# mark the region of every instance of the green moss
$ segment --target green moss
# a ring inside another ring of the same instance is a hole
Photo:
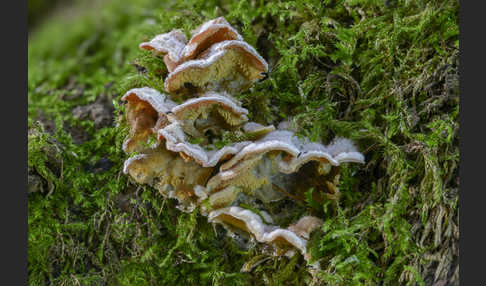
[[[457,261],[458,223],[458,62],[458,1],[395,1],[388,7],[381,1],[362,0],[344,1],[209,1],[205,0],[167,1],[140,0],[120,3],[116,1],[97,4],[96,13],[82,12],[73,20],[50,19],[30,36],[28,54],[28,126],[35,136],[29,136],[29,166],[45,180],[51,192],[28,194],[29,249],[29,285],[57,284],[130,285],[181,284],[247,285],[251,284],[300,285],[315,282],[336,285],[375,285],[381,280],[386,285],[432,284],[439,260]],[[274,258],[258,266],[250,273],[239,273],[243,263],[260,254],[257,249],[242,251],[228,238],[214,230],[204,217],[177,211],[172,200],[164,200],[155,190],[132,185],[121,171],[126,156],[120,147],[128,131],[124,121],[117,118],[125,111],[119,97],[130,88],[147,86],[162,90],[167,71],[161,59],[138,49],[138,44],[159,33],[182,27],[186,33],[204,21],[222,15],[268,60],[271,70],[268,78],[244,94],[236,95],[249,110],[250,119],[263,124],[278,124],[281,120],[293,119],[299,134],[328,143],[335,135],[354,139],[366,157],[365,166],[351,165],[343,167],[339,188],[343,195],[338,202],[326,200],[320,209],[314,205],[314,212],[326,222],[311,238],[310,247],[313,259],[323,268],[312,279],[302,258]],[[113,99],[116,125],[96,129],[92,121],[75,119],[70,111],[77,106],[93,103],[102,93]],[[457,284],[456,264],[452,262],[440,269],[438,278]],[[84,129],[89,139],[78,145],[68,126]],[[102,158],[110,159],[111,167],[95,172],[93,167]],[[56,126],[53,131],[36,126],[38,119]],[[48,154],[54,141],[60,149]],[[52,162],[63,162],[59,168]]]

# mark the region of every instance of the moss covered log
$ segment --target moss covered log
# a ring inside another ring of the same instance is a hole
[[[28,219],[28,272],[30,285],[224,285],[432,285],[459,285],[459,229],[459,163],[458,15],[459,5],[457,0],[385,1],[381,0],[231,1],[200,0],[170,1],[139,0],[135,1],[93,1],[88,10],[86,4],[71,18],[56,16],[47,20],[30,35],[28,47],[28,166],[29,170]],[[218,226],[214,226],[196,212],[187,215],[174,208],[175,202],[161,197],[154,189],[132,183],[122,171],[125,156],[121,145],[128,131],[120,98],[128,89],[146,86],[162,91],[167,71],[162,59],[138,48],[138,44],[175,28],[182,28],[187,33],[202,23],[223,15],[269,63],[269,77],[238,97],[249,111],[250,120],[266,125],[291,120],[299,134],[328,143],[336,136],[348,137],[355,141],[366,158],[366,164],[343,166],[339,188],[342,197],[317,203],[310,192],[304,203],[313,214],[324,220],[324,225],[311,236],[310,245],[312,257],[321,264],[321,271],[309,271],[302,256],[261,258],[259,246],[244,250]]]

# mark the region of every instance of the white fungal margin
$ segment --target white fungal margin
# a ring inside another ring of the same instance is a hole
[[[133,162],[144,158],[148,158],[149,156],[146,154],[138,154],[134,156],[129,158],[124,162],[123,171],[124,174],[128,174],[128,170],[130,166]]]
[[[154,89],[147,87],[143,87],[141,88],[135,88],[127,91],[121,99],[122,101],[128,101],[131,95],[135,95],[139,100],[144,101],[148,103],[159,113],[166,113],[170,112],[172,108],[174,108],[177,104],[171,100],[164,94]]]
[[[233,101],[226,97],[220,95],[214,92],[205,95],[201,97],[195,98],[190,99],[181,104],[176,106],[172,109],[172,113],[174,113],[177,117],[177,114],[183,111],[187,108],[201,104],[205,104],[212,103],[228,108],[234,113],[240,115],[248,115],[248,110],[239,106]]]
[[[282,173],[290,174],[296,172],[304,164],[311,161],[320,161],[327,162],[334,166],[338,166],[343,163],[364,163],[364,156],[360,153],[349,139],[341,138],[335,139],[330,145],[326,146],[320,143],[314,142],[309,142],[308,139],[302,139],[295,136],[293,132],[285,130],[276,130],[269,133],[262,138],[248,145],[240,152],[235,155],[232,159],[221,166],[220,170],[223,171],[231,168],[246,157],[273,151],[282,151],[286,153],[290,156],[290,160],[281,160],[279,163],[279,168]]]
[[[221,58],[231,49],[236,47],[244,51],[245,55],[254,59],[252,62],[253,64],[260,65],[261,73],[264,73],[268,71],[268,64],[258,53],[255,49],[246,42],[234,40],[228,40],[230,41],[225,41],[214,44],[210,49],[204,52],[205,56],[200,59],[189,60],[180,64],[173,70],[169,74],[165,80],[164,85],[165,89],[170,92],[174,91],[180,88],[178,85],[174,86],[173,82],[186,71],[193,70],[203,70],[208,68],[217,62]]]
[[[197,50],[198,46],[202,45],[211,39],[213,35],[223,30],[226,30],[230,33],[229,38],[224,39],[226,40],[235,39],[233,40],[243,41],[243,37],[228,23],[224,17],[218,17],[218,18],[208,21],[204,23],[197,29],[192,32],[192,37],[186,45],[181,53],[183,59],[190,59],[195,56],[194,51]]]
[[[244,147],[251,143],[250,141],[245,141],[233,143],[217,150],[211,151],[207,151],[202,147],[196,144],[193,144],[186,141],[186,137],[179,122],[176,121],[162,129],[158,130],[159,140],[164,137],[166,141],[166,148],[171,151],[176,152],[182,152],[192,158],[198,163],[204,167],[213,167],[222,159],[229,155],[232,155],[237,153]]]
[[[152,39],[148,42],[144,42],[139,45],[139,48],[147,50],[153,50],[156,54],[168,55],[170,59],[175,62],[179,61],[182,52],[187,42],[187,38],[181,30],[177,29],[167,33],[157,35]]]
[[[221,208],[210,212],[208,218],[209,222],[225,223],[225,221],[217,217],[224,215],[230,216],[245,223],[246,227],[259,243],[273,243],[276,239],[281,238],[285,240],[297,249],[305,256],[306,250],[307,240],[300,237],[290,230],[280,228],[276,226],[268,225],[263,222],[260,216],[250,210],[235,206]]]

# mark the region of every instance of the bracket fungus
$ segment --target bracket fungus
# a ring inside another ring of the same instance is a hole
[[[182,31],[177,29],[167,33],[158,35],[148,42],[143,42],[138,46],[142,49],[152,51],[157,55],[163,55],[166,66],[170,73],[179,65],[189,60],[194,59],[209,48],[216,43],[229,40],[243,41],[242,37],[222,16],[202,24],[198,29],[192,31],[192,38],[188,41],[186,36]]]
[[[148,141],[150,137],[156,135],[156,130],[163,127],[169,123],[166,115],[176,104],[169,99],[163,94],[154,89],[145,87],[143,88],[137,88],[129,90],[121,99],[128,102],[126,110],[126,116],[130,126],[130,133],[123,145],[123,150],[128,153],[139,151],[145,148],[144,146]]]
[[[281,199],[285,196],[303,200],[305,191],[311,188],[319,188],[332,197],[338,194],[337,184],[339,179],[339,164],[346,162],[364,163],[364,156],[358,152],[350,141],[345,139],[338,139],[327,146],[317,143],[310,142],[306,139],[300,139],[290,131],[276,130],[249,144],[229,160],[220,166],[220,172],[215,175],[208,181],[207,186],[209,193],[216,192],[230,185],[240,187],[264,201],[269,202]],[[319,201],[323,198],[316,195],[315,199]]]
[[[208,218],[210,222],[217,222],[222,223],[227,226],[232,226],[250,233],[258,242],[284,245],[287,244],[296,248],[305,255],[307,240],[298,236],[295,232],[287,229],[283,229],[276,226],[265,224],[260,216],[250,210],[239,207],[233,206],[231,207],[218,209],[209,213]],[[280,246],[276,249],[284,248]]]
[[[187,38],[184,33],[180,30],[174,30],[168,33],[158,35],[148,42],[144,42],[139,45],[140,48],[146,50],[153,51],[154,54],[164,56],[164,61],[170,73],[177,65],[180,61],[180,55],[185,46],[187,42]]]
[[[234,40],[229,40],[215,44],[205,51],[196,59],[185,62],[177,66],[167,77],[164,83],[165,89],[169,92],[176,92],[183,88],[187,83],[201,91],[214,90],[225,90],[231,92],[240,92],[246,90],[255,82],[265,77],[268,70],[268,66],[265,60],[257,53],[255,49],[245,42]]]
[[[196,130],[198,129],[203,129],[202,132],[212,129],[216,126],[220,126],[224,125],[235,126],[239,125],[248,121],[248,111],[227,97],[214,93],[209,93],[197,98],[190,99],[172,109],[173,117],[172,122],[177,121],[181,122],[184,130],[193,136],[205,136]]]
[[[284,130],[288,124],[280,123],[277,131],[273,125],[265,126],[255,122],[248,122],[248,112],[233,95],[248,89],[268,72],[268,65],[255,49],[245,42],[241,36],[224,18],[220,17],[203,24],[193,32],[189,42],[182,31],[176,30],[157,36],[149,42],[140,44],[140,48],[153,51],[157,55],[162,55],[169,72],[164,83],[168,95],[147,87],[129,90],[122,98],[127,104],[126,117],[130,132],[123,146],[125,153],[138,153],[125,161],[124,170],[136,183],[150,185],[166,197],[178,199],[180,210],[191,212],[197,208],[210,222],[223,224],[235,238],[242,233],[259,242],[273,246],[274,255],[292,255],[297,249],[308,262],[311,258],[306,248],[311,232],[322,225],[322,220],[309,214],[307,210],[295,201],[303,200],[310,189],[314,199],[319,202],[326,196],[330,197],[337,196],[340,165],[344,163],[364,163],[364,157],[349,139],[337,138],[329,146],[298,137],[291,130]],[[185,101],[179,104],[170,99],[183,90],[189,95]],[[287,221],[302,217],[292,224]]]
[[[207,150],[198,144],[194,144],[187,141],[187,137],[183,130],[178,122],[176,122],[159,131],[159,138],[164,138],[166,141],[167,150],[168,149],[174,152],[178,152],[188,161],[193,159],[202,166],[209,167],[214,167],[219,161],[237,153],[246,145],[251,143],[247,141],[234,143],[223,147],[217,150]]]
[[[126,160],[124,164],[124,173],[130,175],[138,184],[147,184],[158,190],[164,197],[177,199],[181,210],[190,212],[194,209],[197,198],[194,189],[199,185],[204,185],[212,172],[212,168],[204,168],[193,162],[185,162],[181,157],[174,153],[166,150],[162,145],[158,147],[136,155]]]
[[[200,27],[193,31],[192,37],[182,51],[181,57],[183,62],[192,59],[196,58],[202,52],[206,50],[214,44],[220,42],[228,40],[236,40],[243,41],[242,36],[228,23],[224,17],[220,17],[209,21],[201,25]]]

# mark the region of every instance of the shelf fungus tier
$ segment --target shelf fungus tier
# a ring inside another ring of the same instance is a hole
[[[150,140],[150,138],[156,138],[157,130],[164,127],[169,124],[169,122],[166,115],[176,104],[169,99],[163,94],[154,89],[146,87],[142,88],[137,88],[129,90],[121,99],[127,102],[126,117],[130,130],[129,134],[123,145],[123,150],[128,153],[134,152],[138,152],[147,148]]]
[[[164,55],[164,61],[170,73],[179,65],[189,60],[194,59],[214,44],[228,40],[234,40],[243,41],[242,37],[222,16],[202,24],[198,29],[192,31],[192,38],[188,41],[184,33],[180,30],[174,30],[168,33],[158,35],[148,42],[141,43],[139,46],[141,49],[153,51],[157,55]]]
[[[276,130],[253,142],[245,147],[228,161],[222,164],[219,168],[220,172],[211,178],[207,183],[208,193],[217,192],[231,185],[243,188],[246,192],[254,195],[266,202],[276,201],[288,197],[298,200],[304,200],[304,193],[313,187],[314,200],[321,201],[323,192],[327,197],[334,197],[339,195],[337,187],[339,179],[339,167],[341,163],[349,162],[364,163],[364,156],[359,153],[351,142],[345,139],[337,139],[327,146],[299,138],[290,131]]]
[[[186,45],[182,51],[181,58],[182,62],[193,59],[216,43],[228,40],[236,40],[243,41],[242,36],[228,23],[224,17],[220,17],[209,21],[203,24],[197,29],[192,33],[192,37]]]
[[[218,149],[213,145],[208,145],[204,147],[198,144],[189,142],[189,138],[188,138],[179,122],[175,122],[160,130],[159,131],[159,140],[161,141],[165,139],[167,149],[179,153],[186,162],[193,160],[202,166],[207,167],[214,167],[219,162],[237,153],[245,146],[252,143],[248,141],[238,142],[230,144]]]
[[[196,59],[185,62],[179,65],[169,74],[164,83],[165,89],[169,92],[177,92],[187,86],[191,86],[200,91],[205,91],[214,90],[218,91],[239,92],[246,90],[259,80],[264,78],[268,70],[268,66],[266,62],[258,53],[255,49],[245,42],[234,40],[229,40],[212,45],[209,49],[205,51]]]
[[[157,148],[151,149],[142,154],[136,155],[126,160],[124,164],[124,173],[130,175],[136,183],[150,185],[159,191],[164,197],[177,199],[181,210],[188,212],[192,212],[196,206],[196,203],[198,198],[195,192],[195,188],[200,185],[205,185],[212,172],[212,168],[205,168],[193,162],[186,162],[176,153],[171,152],[165,149],[164,145],[159,145]]]
[[[177,29],[167,33],[158,35],[148,42],[144,42],[139,45],[139,48],[146,50],[151,51],[156,55],[164,55],[164,62],[166,65],[169,72],[173,70],[181,61],[181,54],[187,42],[187,38],[182,31]]]
[[[266,224],[260,215],[248,209],[234,206],[230,207],[218,209],[209,213],[208,220],[212,222],[220,223],[226,226],[231,231],[234,227],[248,233],[259,242],[271,244],[275,247],[275,254],[280,255],[284,255],[288,252],[292,253],[292,249],[296,249],[300,251],[306,259],[310,257],[306,248],[310,233],[322,225],[322,221],[316,217],[306,216],[302,218],[297,222],[286,229],[273,225]]]
[[[171,123],[163,128],[158,130],[158,140],[161,142],[165,141],[166,148],[174,152],[178,152],[185,160],[193,160],[202,166],[207,167],[214,167],[220,162],[230,158],[251,142],[250,140],[264,136],[265,134],[274,130],[274,126],[265,126],[252,122],[247,122],[247,117],[248,111],[240,106],[239,102],[228,96],[224,96],[214,92],[209,92],[197,98],[193,98],[183,103],[172,108],[171,112],[167,117]]]
[[[248,111],[240,106],[239,102],[226,96],[213,92],[209,92],[197,98],[190,99],[172,109],[171,122],[178,121],[181,125],[185,132],[194,137],[205,137],[204,133],[211,132],[220,134],[222,129],[229,129],[242,124],[248,121]]]
[[[158,140],[162,142],[165,140],[167,149],[178,153],[187,161],[193,160],[202,166],[207,167],[214,167],[219,163],[230,158],[242,150],[246,146],[252,143],[249,139],[263,136],[267,133],[273,131],[272,126],[262,126],[259,128],[248,129],[242,128],[244,131],[236,129],[231,132],[226,130],[228,137],[234,137],[235,141],[231,142],[214,141],[217,143],[212,143],[208,141],[216,140],[215,137],[196,137],[200,142],[194,141],[190,141],[192,137],[187,135],[181,121],[175,121],[158,131]],[[194,128],[194,132],[202,132]],[[212,126],[213,128],[221,128],[216,126]],[[220,144],[224,144],[222,147]]]
[[[155,37],[138,46],[163,57],[169,73],[164,81],[164,87],[169,96],[149,87],[130,89],[121,99],[126,102],[126,117],[130,130],[122,149],[132,155],[124,163],[124,173],[130,176],[136,183],[148,185],[158,190],[164,197],[177,199],[181,211],[192,212],[197,208],[210,222],[223,225],[238,244],[247,250],[249,246],[245,241],[264,243],[273,247],[262,247],[262,251],[271,250],[274,255],[291,255],[300,252],[309,263],[312,259],[307,251],[307,244],[312,232],[323,224],[322,220],[309,214],[306,206],[295,201],[304,201],[310,193],[314,202],[322,202],[325,198],[339,199],[338,187],[341,163],[364,163],[364,158],[349,139],[336,138],[329,146],[298,137],[291,130],[282,130],[290,126],[288,122],[281,122],[277,131],[273,125],[266,126],[249,120],[250,114],[233,95],[245,91],[267,75],[269,69],[266,62],[224,18],[220,17],[203,24],[193,31],[190,39],[179,29]]]

